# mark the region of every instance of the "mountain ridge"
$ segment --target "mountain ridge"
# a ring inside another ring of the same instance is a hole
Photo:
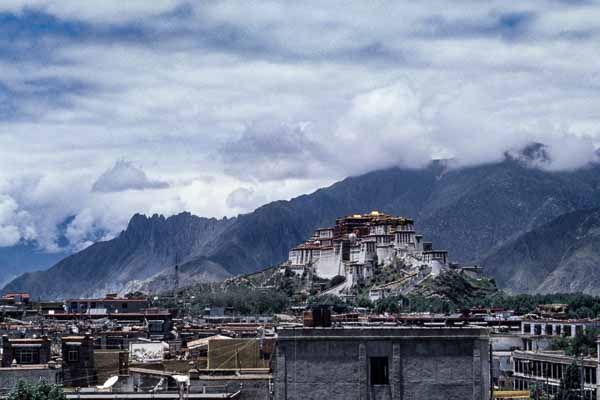
[[[3,289],[35,292],[42,297],[64,296],[99,295],[106,291],[124,291],[131,281],[144,281],[172,267],[177,255],[183,264],[196,261],[194,273],[201,274],[210,266],[211,271],[232,275],[250,273],[285,260],[289,249],[307,238],[314,229],[332,224],[339,216],[376,209],[389,214],[409,216],[414,219],[419,230],[437,247],[449,250],[451,260],[471,263],[484,259],[496,249],[525,233],[563,214],[598,204],[600,199],[600,166],[596,164],[574,171],[549,171],[531,167],[524,161],[507,157],[505,161],[458,169],[447,168],[443,163],[433,163],[424,169],[405,169],[396,167],[347,178],[330,186],[293,199],[273,202],[257,208],[254,212],[223,220],[193,216],[187,212],[168,217],[134,215],[127,228],[116,239],[95,244],[81,252],[66,258],[47,271],[26,274],[12,281]]]
[[[499,286],[507,288],[514,293],[525,293],[582,292],[588,294],[598,294],[600,290],[600,279],[596,278],[597,269],[600,265],[600,208],[580,209],[560,216],[553,220],[522,235],[498,249],[481,262],[484,268],[497,279]]]

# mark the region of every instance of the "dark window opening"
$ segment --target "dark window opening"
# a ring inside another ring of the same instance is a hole
[[[79,359],[79,351],[76,349],[72,349],[68,350],[68,361],[71,362],[77,362]]]
[[[39,363],[39,353],[33,350],[25,349],[16,352],[16,359],[18,364],[35,364]]]
[[[370,367],[371,385],[385,385],[389,384],[389,380],[388,357],[370,357]]]

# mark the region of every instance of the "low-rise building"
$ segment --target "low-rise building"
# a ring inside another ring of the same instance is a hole
[[[2,338],[2,367],[7,368],[7,367],[25,365],[48,364],[51,354],[51,342],[48,337],[38,338],[16,339],[4,335]]]
[[[88,335],[83,336],[65,336],[61,338],[62,346],[62,359],[64,379],[65,386],[74,387],[84,387],[96,385],[98,383],[95,366],[94,347],[94,338]]]
[[[585,400],[596,400],[598,388],[597,385],[598,359],[594,357],[577,358],[566,355],[562,352],[544,351],[526,351],[518,350],[513,352],[513,377],[515,390],[531,390],[536,391],[541,395],[554,396],[558,391],[561,379],[570,365],[574,363],[580,368],[580,374],[583,373],[583,377],[584,383],[583,392]]]
[[[489,399],[489,335],[487,329],[470,327],[460,328],[440,328],[365,326],[361,327],[321,328],[283,328],[278,330],[278,340],[274,364],[274,400],[305,400],[316,399],[341,400],[418,399],[429,400],[453,398],[460,399]]]
[[[118,313],[138,313],[145,309],[148,305],[148,301],[143,298],[121,298],[114,294],[107,294],[105,298],[97,299],[69,299],[65,300],[65,310],[70,313],[82,313],[80,314],[91,313],[109,314]]]

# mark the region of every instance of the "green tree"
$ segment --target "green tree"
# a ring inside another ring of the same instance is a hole
[[[66,397],[61,387],[57,385],[52,385],[45,382],[34,382],[21,380],[9,394],[7,400],[66,400]]]
[[[330,294],[326,294],[321,296],[315,297],[310,297],[307,301],[308,305],[322,305],[338,307],[346,307],[346,303],[339,297],[335,295]]]
[[[564,376],[560,382],[559,389],[555,397],[555,400],[581,400],[579,365],[578,367],[574,361],[572,364],[568,366]]]
[[[373,303],[369,298],[368,296],[364,295],[363,295],[359,297],[357,303],[358,307],[360,307],[369,308],[369,309],[373,308]]]
[[[130,292],[125,295],[126,298],[143,298],[146,296],[143,292],[139,291],[133,291],[135,292]]]
[[[382,299],[377,300],[375,303],[375,313],[397,313],[401,310],[401,305],[405,303],[405,298],[401,296],[389,296]]]
[[[340,275],[337,275],[332,278],[329,286],[332,287],[334,287],[346,281],[346,279],[345,277]]]
[[[596,342],[598,334],[598,330],[589,328],[582,332],[578,332],[575,337],[571,341],[571,345],[568,353],[574,356],[582,355],[593,354],[597,352],[597,347]]]

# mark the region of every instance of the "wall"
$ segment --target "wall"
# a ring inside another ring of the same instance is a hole
[[[72,337],[68,339],[63,336],[62,343],[62,352],[64,380],[65,387],[82,387],[93,386],[98,383],[95,368],[94,345],[94,339],[88,335],[84,337]],[[77,351],[77,356],[76,360],[69,360],[69,351]]]
[[[267,400],[271,398],[269,396],[271,375],[266,375],[259,377],[249,377],[242,375],[237,377],[227,376],[204,376],[202,375],[197,378],[191,380],[191,393],[202,393],[203,387],[207,387],[206,392],[217,391],[224,388],[229,392],[235,392],[239,390],[241,394],[235,399],[240,400]]]
[[[333,329],[314,329],[320,333],[312,334],[310,329],[297,329],[295,336],[288,336],[290,332],[280,334],[277,352],[274,362],[274,378],[275,400],[308,400],[312,399],[345,400],[421,399],[425,400],[446,399],[488,399],[489,371],[488,337],[473,334],[473,329],[468,330],[472,335],[460,335],[460,329],[439,329],[439,333],[452,332],[451,336],[431,337],[428,329]],[[389,375],[389,385],[371,386],[370,375],[370,357],[388,357]]]
[[[258,339],[213,339],[208,342],[208,369],[228,369],[251,368],[261,368],[268,367],[268,361],[260,359],[260,343]]]
[[[94,350],[94,364],[97,378],[97,382],[100,386],[110,378],[110,377],[118,375],[126,375],[128,368],[128,351],[110,350]]]
[[[53,368],[36,368],[19,367],[15,368],[0,368],[0,393],[6,393],[13,389],[19,380],[26,380],[36,382],[45,381],[51,384],[60,384],[62,371],[60,368],[55,369]]]

